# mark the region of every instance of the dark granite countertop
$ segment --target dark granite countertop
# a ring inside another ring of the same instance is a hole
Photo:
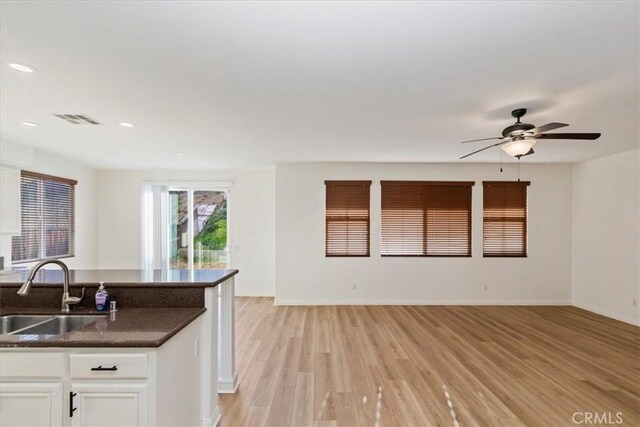
[[[70,314],[83,315],[96,315],[100,318],[95,322],[76,330],[64,334],[54,335],[0,335],[0,348],[16,347],[159,347],[165,342],[206,311],[205,307],[174,307],[148,308],[128,308],[119,310],[113,313],[106,313],[85,309],[80,309]],[[48,308],[2,307],[0,311],[0,315],[19,314],[40,314],[61,315],[60,310]]]
[[[98,270],[70,270],[70,287],[79,287],[96,284],[103,280],[106,287],[128,286],[134,285],[141,287],[214,287],[238,273],[236,269],[171,270],[126,270],[110,269]],[[25,268],[3,271],[0,275],[0,287],[20,287],[27,277],[30,269]],[[39,271],[34,282],[34,286],[43,285],[54,285],[59,286],[63,279],[62,271],[55,265],[50,269],[43,269]]]

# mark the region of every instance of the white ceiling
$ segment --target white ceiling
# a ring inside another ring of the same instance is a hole
[[[260,167],[282,162],[313,161],[344,161],[453,162],[463,154],[483,146],[483,142],[463,145],[456,141],[495,136],[512,121],[510,109],[528,106],[526,121],[540,125],[554,120],[571,124],[566,132],[603,132],[599,141],[540,141],[528,162],[577,162],[639,147],[639,2],[627,2],[281,2],[1,2],[1,137],[72,158],[98,168],[215,168]],[[101,126],[74,126],[52,115],[56,113],[84,113],[105,124]],[[8,69],[7,60],[22,60],[40,71],[29,76]],[[468,159],[477,162],[499,161],[499,149],[493,149]],[[20,126],[23,119],[40,123],[38,129]],[[128,130],[117,125],[124,120],[137,126]]]

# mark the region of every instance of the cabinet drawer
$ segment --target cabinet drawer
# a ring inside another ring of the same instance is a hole
[[[31,352],[14,352],[2,351],[0,354],[0,379],[4,380],[10,378],[22,377],[59,378],[65,376],[65,355],[61,353]]]
[[[107,379],[114,378],[148,378],[148,355],[144,353],[123,354],[70,354],[70,377],[75,378]]]

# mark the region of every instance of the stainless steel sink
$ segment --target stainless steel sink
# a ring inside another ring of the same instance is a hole
[[[0,334],[9,334],[13,332],[42,322],[46,320],[52,319],[53,316],[49,315],[36,315],[32,316],[22,315],[9,315],[5,316],[0,316]]]
[[[36,316],[22,315],[14,315],[10,316],[0,316],[0,323],[2,326],[2,334],[13,335],[57,335],[73,331],[88,325],[105,316],[95,315],[40,315]]]

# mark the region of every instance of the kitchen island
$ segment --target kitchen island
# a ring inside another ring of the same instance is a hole
[[[81,421],[92,417],[85,411],[96,403],[86,396],[106,396],[104,386],[117,387],[112,399],[101,402],[108,407],[122,401],[138,402],[123,423],[130,423],[134,417],[137,425],[160,425],[171,422],[171,414],[192,413],[197,408],[199,425],[215,425],[220,416],[217,406],[217,393],[234,393],[238,383],[234,362],[234,280],[237,270],[71,270],[69,276],[70,294],[80,296],[81,288],[86,287],[85,299],[70,315],[91,322],[75,329],[61,333],[29,333],[60,321],[60,306],[62,270],[41,270],[36,277],[30,295],[19,297],[16,292],[29,273],[25,270],[17,270],[0,275],[0,317],[7,318],[12,315],[41,315],[41,326],[8,334],[0,334],[0,399],[16,404],[16,396],[44,395],[51,399],[53,395],[28,389],[37,383],[59,394],[53,401],[63,400],[62,425],[86,425]],[[111,297],[117,301],[118,310],[112,313],[96,312],[92,305],[95,291],[102,280]],[[47,373],[48,380],[41,384],[28,378],[29,368],[36,372],[43,363],[59,368],[56,374]],[[96,388],[96,384],[79,382],[79,378],[96,382],[104,388]],[[195,383],[200,392],[187,392]],[[81,409],[74,419],[74,404]],[[133,378],[146,377],[146,383]],[[57,420],[60,414],[54,413],[52,419]]]

